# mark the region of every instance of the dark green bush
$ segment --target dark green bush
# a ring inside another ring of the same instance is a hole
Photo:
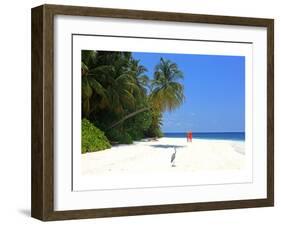
[[[129,134],[125,132],[125,133],[122,134],[119,141],[121,144],[132,144],[133,142],[132,138]]]
[[[107,131],[106,135],[111,142],[115,142],[121,144],[129,144],[133,143],[133,140],[131,136],[126,132],[122,132],[119,130],[114,128],[112,129],[108,131]]]
[[[157,128],[152,127],[148,129],[145,134],[147,137],[156,137],[158,138],[163,137],[163,133],[162,133],[161,129],[156,127]]]
[[[133,140],[138,141],[144,138],[144,133],[140,130],[132,130],[128,131],[129,134]]]
[[[162,120],[162,114],[159,110],[155,109],[152,109],[150,113],[151,113],[151,123],[149,127],[145,132],[145,136],[150,137],[163,137],[163,133],[161,132]]]
[[[144,132],[150,127],[152,120],[151,114],[150,111],[145,111],[124,122],[124,128],[126,132],[130,135],[133,140],[140,140],[144,138]]]
[[[99,151],[102,150],[110,148],[111,146],[107,138],[102,131],[95,127],[94,124],[93,124],[86,119],[83,119],[82,122],[82,153]]]
[[[119,143],[119,142],[121,138],[121,132],[118,130],[114,128],[109,130],[106,132],[107,139],[108,138],[110,141],[111,142]]]

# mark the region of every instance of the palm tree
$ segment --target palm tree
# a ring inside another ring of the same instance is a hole
[[[99,51],[83,50],[82,53],[81,72],[82,76],[82,112],[84,117],[89,118],[90,114],[100,112],[103,110],[107,112],[109,111],[122,116],[129,110],[132,111],[135,107],[136,99],[140,97],[143,81],[145,81],[145,75],[142,74],[146,69],[134,61],[131,56],[131,52],[119,52]]]
[[[120,124],[126,120],[140,113],[154,108],[158,111],[163,112],[167,110],[171,111],[175,109],[181,105],[185,99],[183,91],[184,89],[183,85],[178,82],[179,79],[183,79],[183,74],[178,68],[177,64],[165,59],[161,58],[159,64],[155,66],[154,78],[151,83],[152,83],[152,89],[149,98],[151,107],[145,107],[137,110],[125,116],[120,120],[112,124],[108,129],[110,129]]]
[[[126,110],[130,110],[134,109],[136,102],[136,96],[139,95],[140,91],[135,81],[135,78],[131,74],[130,70],[128,68],[128,58],[124,57],[119,57],[110,65],[105,66],[101,69],[107,79],[106,89],[110,105],[109,107],[111,111],[113,111],[119,114],[125,114]]]
[[[152,85],[152,92],[150,96],[151,97],[152,105],[157,108],[162,112],[167,111],[171,111],[175,109],[180,106],[183,102],[185,97],[183,92],[184,88],[183,84],[178,83],[178,80],[183,79],[183,74],[178,68],[177,64],[165,59],[161,58],[159,64],[155,66],[154,78],[151,83]]]
[[[82,112],[83,116],[88,117],[90,113],[94,110],[92,106],[105,106],[108,101],[107,98],[106,91],[101,82],[104,78],[101,77],[96,75],[94,67],[96,63],[97,53],[98,52],[94,51],[83,50],[82,53],[81,67],[82,83]],[[94,96],[96,100],[98,98],[101,100],[96,102],[94,105],[91,102]]]
[[[140,60],[138,60],[132,59],[130,63],[130,69],[132,73],[132,76],[135,78],[137,86],[141,89],[144,95],[147,93],[147,89],[149,85],[149,79],[147,75],[145,74],[147,71],[147,70],[144,66],[139,64]]]

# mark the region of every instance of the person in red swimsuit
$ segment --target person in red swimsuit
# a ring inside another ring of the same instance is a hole
[[[188,134],[189,142],[192,142],[192,133],[191,130]]]

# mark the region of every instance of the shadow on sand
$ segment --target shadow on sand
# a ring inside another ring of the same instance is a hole
[[[180,148],[185,146],[179,145],[172,145],[166,144],[168,145],[158,144],[159,145],[156,144],[154,145],[150,145],[150,146],[158,148],[165,148],[163,149],[170,148],[174,148],[175,147],[176,148]]]

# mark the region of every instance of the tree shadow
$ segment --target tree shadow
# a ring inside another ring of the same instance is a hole
[[[166,149],[169,148],[180,148],[185,146],[182,145],[171,145],[167,144],[167,145],[160,144],[157,144],[153,145],[149,145],[153,147]]]

